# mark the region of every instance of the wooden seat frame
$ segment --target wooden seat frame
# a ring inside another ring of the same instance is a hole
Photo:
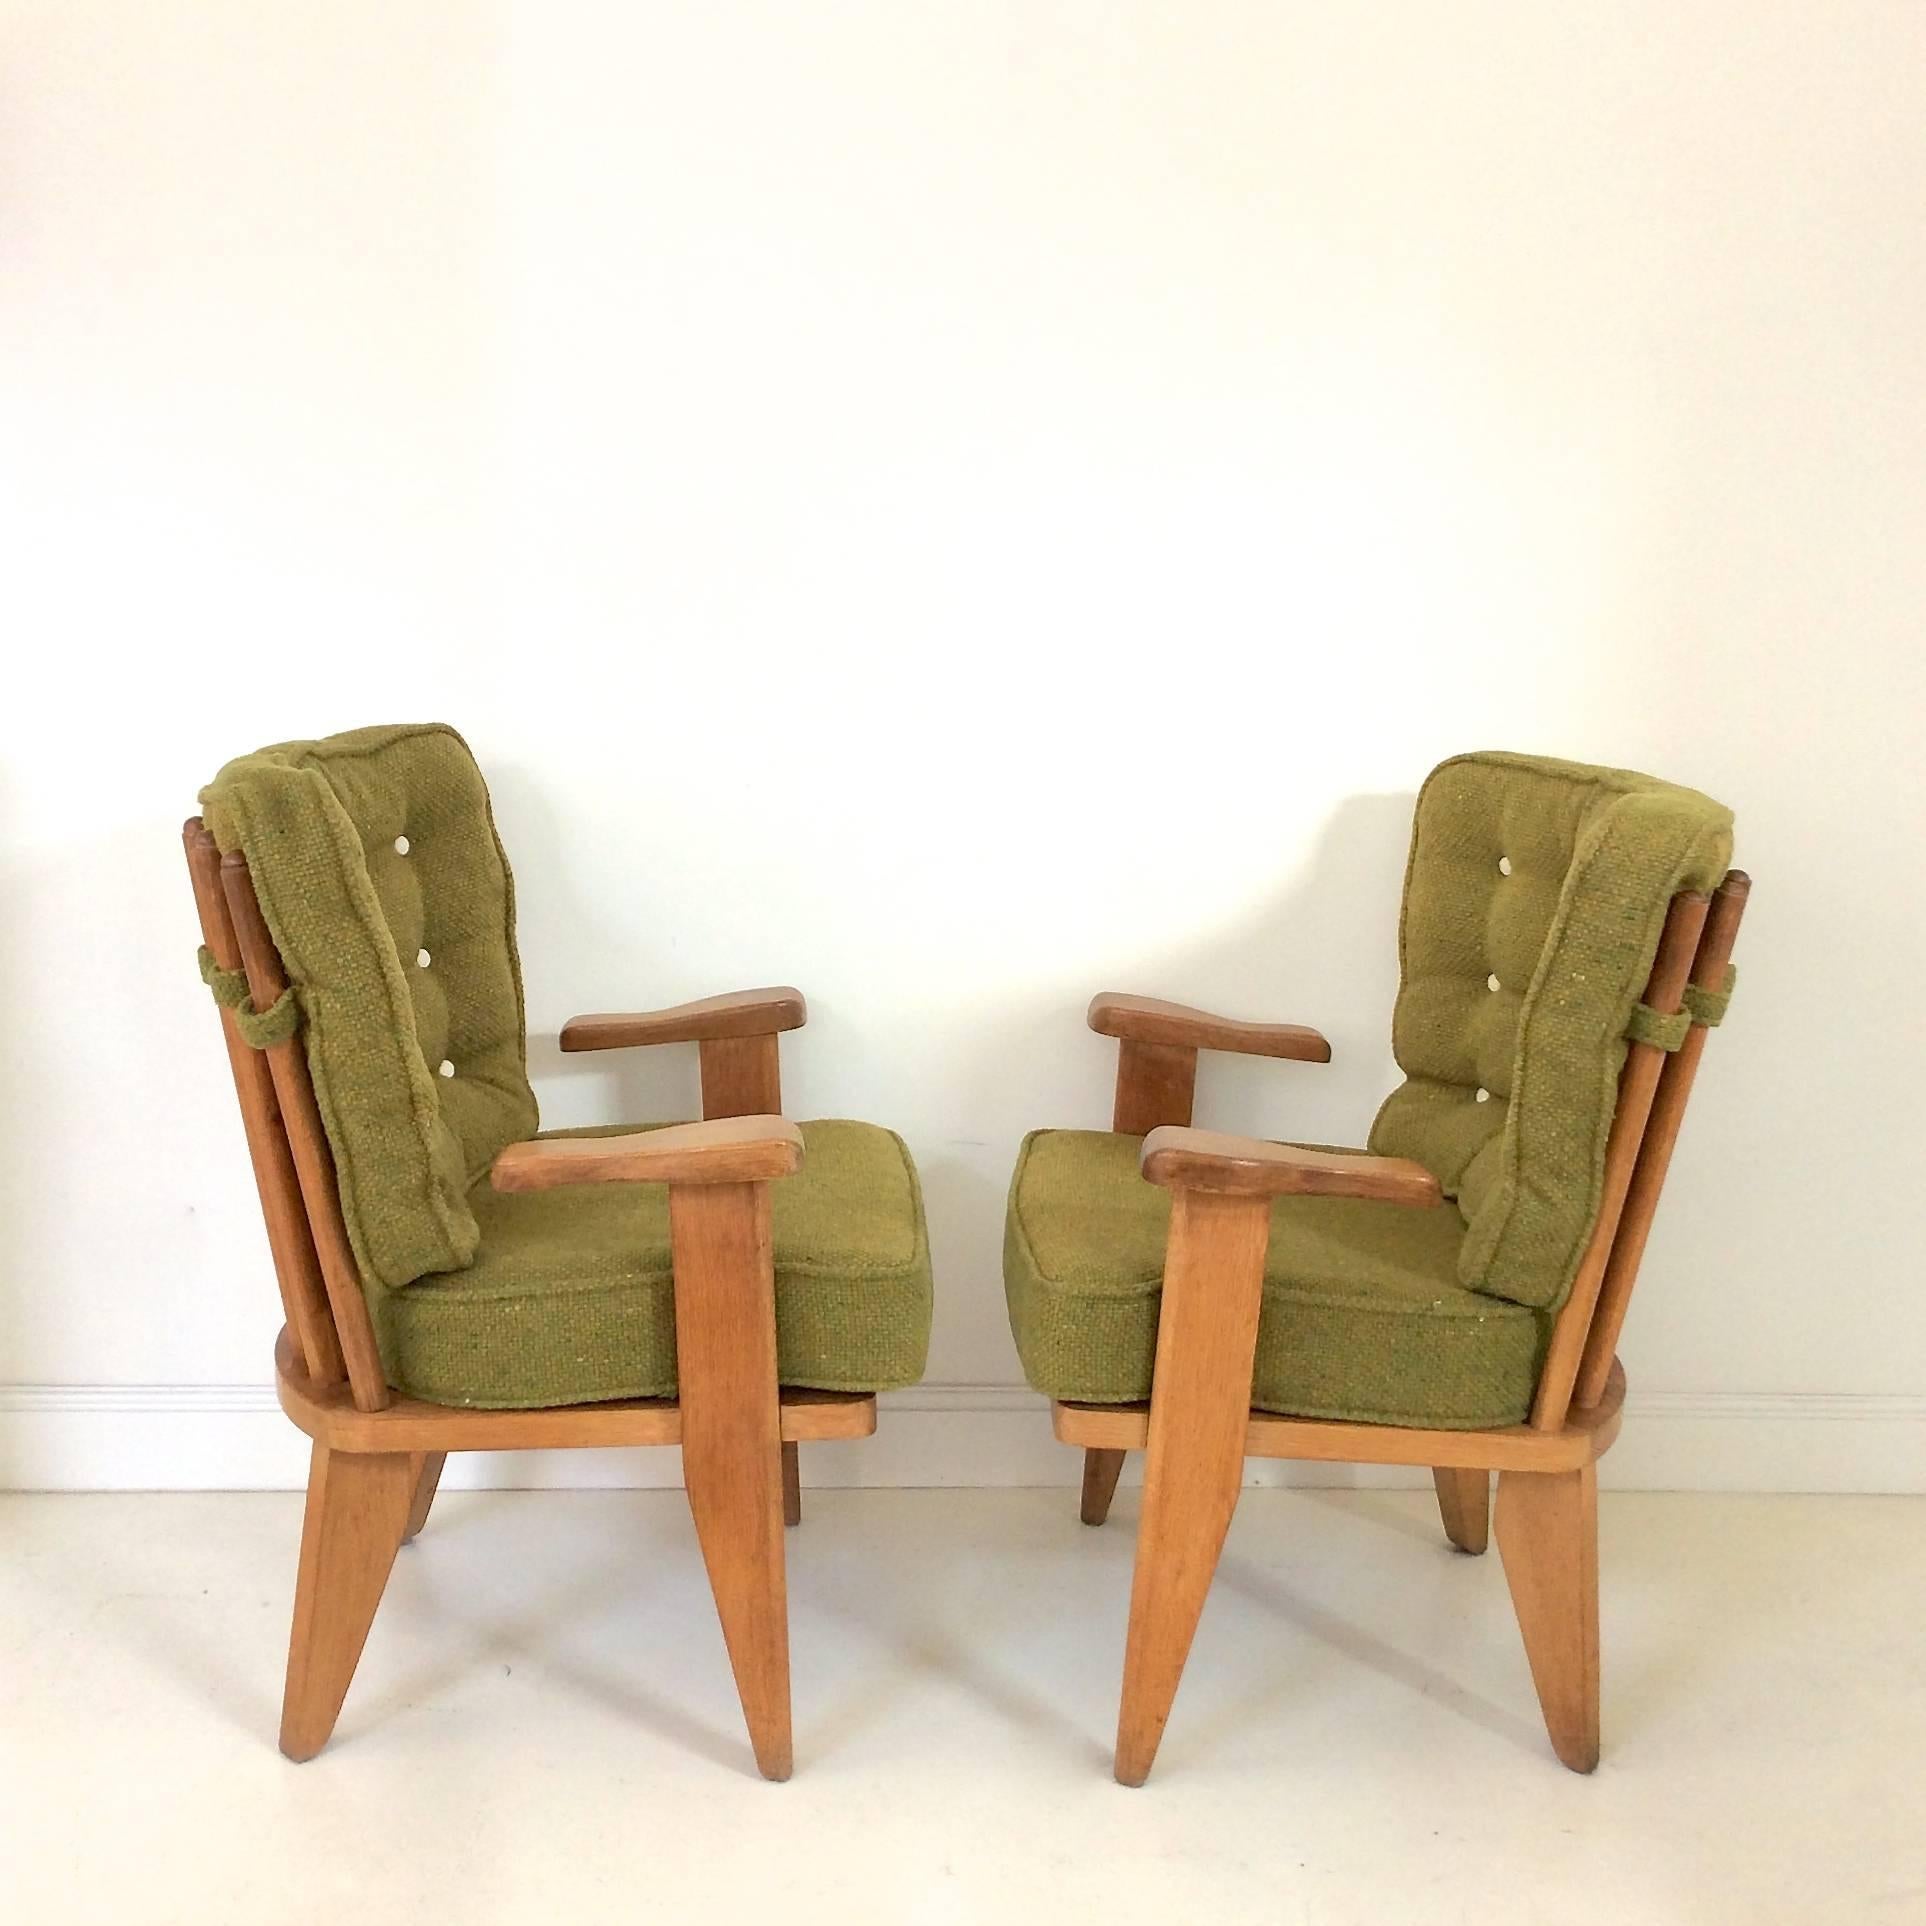
[[[1144,1135],[1143,1172],[1173,1191],[1151,1399],[1136,1405],[1053,1404],[1055,1435],[1086,1450],[1080,1516],[1091,1526],[1105,1521],[1127,1450],[1147,1451],[1115,1761],[1119,1781],[1142,1785],[1154,1760],[1237,1500],[1246,1456],[1431,1467],[1447,1539],[1462,1552],[1481,1553],[1494,1527],[1544,1719],[1558,1759],[1580,1773],[1594,1768],[1600,1752],[1596,1462],[1619,1431],[1626,1381],[1615,1350],[1707,1033],[1696,1020],[1675,1053],[1641,1042],[1629,1044],[1607,1146],[1600,1208],[1568,1296],[1556,1316],[1527,1424],[1474,1432],[1292,1418],[1251,1409],[1249,1400],[1272,1203],[1279,1194],[1347,1195],[1415,1205],[1440,1201],[1435,1178],[1403,1160],[1309,1152],[1189,1129],[1199,1048],[1327,1062],[1330,1046],[1313,1029],[1237,1022],[1151,999],[1103,994],[1090,1007],[1091,1028],[1120,1040],[1113,1130]],[[1644,1000],[1658,1013],[1678,1013],[1686,985],[1722,989],[1751,882],[1734,869],[1713,894],[1680,893],[1669,906]]]
[[[800,1166],[801,1136],[780,1114],[778,1034],[806,1020],[801,994],[786,988],[735,993],[655,1012],[576,1018],[562,1031],[564,1051],[692,1041],[699,1045],[704,1122],[619,1137],[513,1145],[495,1163],[496,1187],[522,1190],[576,1182],[667,1181],[669,1188],[679,1396],[521,1410],[448,1408],[394,1393],[386,1381],[340,1205],[333,1162],[299,1035],[260,1051],[248,1046],[228,1010],[221,1019],[285,1316],[274,1362],[280,1405],[313,1442],[280,1733],[281,1751],[300,1762],[320,1752],[333,1730],[397,1553],[424,1526],[449,1452],[681,1445],[684,1480],[757,1765],[768,1779],[789,1777],[792,1747],[783,1525],[800,1522],[799,1443],[873,1434],[875,1397],[778,1386],[769,1185]],[[254,1008],[270,1009],[288,985],[243,855],[222,855],[198,816],[182,833],[205,944],[222,970],[244,970]]]

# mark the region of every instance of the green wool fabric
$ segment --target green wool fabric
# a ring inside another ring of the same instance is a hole
[[[266,1011],[257,1011],[252,1002],[245,974],[241,970],[229,971],[220,968],[205,944],[196,951],[201,975],[218,1006],[229,1012],[243,1041],[255,1049],[268,1049],[291,1038],[300,1027],[300,1012],[293,988],[287,988]]]
[[[1418,799],[1405,886],[1393,1050],[1406,1081],[1384,1102],[1368,1138],[1372,1152],[1416,1159],[1437,1175],[1450,1203],[1433,1211],[1332,1199],[1281,1199],[1274,1208],[1253,1394],[1257,1406],[1313,1416],[1460,1428],[1517,1422],[1526,1415],[1552,1314],[1566,1297],[1597,1214],[1619,1073],[1672,895],[1717,887],[1731,857],[1732,815],[1708,797],[1631,772],[1493,752],[1457,757],[1431,773]],[[1049,1396],[1111,1403],[1148,1395],[1170,1200],[1137,1173],[1137,1139],[1087,1132],[1042,1132],[1026,1140],[1010,1198],[1004,1267],[1012,1323],[1030,1382]],[[1646,1015],[1639,1032],[1670,1043],[1684,1023]],[[1687,1000],[1698,1021],[1724,1012],[1722,1000]]]
[[[481,1238],[472,1264],[369,1295],[380,1346],[392,1383],[413,1395],[446,1404],[502,1409],[675,1393],[677,1378],[667,1185],[650,1183],[593,1185],[499,1194],[483,1179],[469,1194]],[[924,1371],[932,1308],[931,1267],[919,1183],[907,1149],[893,1133],[858,1121],[803,1122],[804,1160],[797,1174],[771,1184],[779,1375],[785,1385],[872,1392],[914,1384]],[[598,1129],[543,1133],[563,1137],[611,1135]]]
[[[1460,1287],[1455,1268],[1465,1226],[1456,1211],[1327,1198],[1283,1198],[1274,1204],[1251,1400],[1259,1408],[1326,1418],[1463,1428],[1519,1423],[1532,1401],[1544,1325],[1533,1312]],[[1011,1191],[1005,1242],[1006,1289],[1014,1336],[1028,1380],[1049,1396],[1103,1403],[1141,1400],[1150,1394],[1170,1208],[1169,1193],[1139,1176],[1142,1138],[1103,1131],[1035,1132],[1024,1141]]]
[[[1629,1015],[1624,1035],[1626,1041],[1647,1044],[1669,1053],[1677,1050],[1682,1046],[1694,1020],[1689,1009],[1683,1008],[1673,1013],[1663,1013],[1640,1001],[1634,1005]]]
[[[344,1219],[364,1280],[389,1289],[472,1260],[480,1234],[466,1194],[502,1147],[535,1134],[538,1110],[525,1073],[522,985],[513,934],[513,887],[480,773],[462,737],[443,725],[370,728],[318,741],[277,745],[227,764],[201,796],[206,824],[222,851],[244,850],[263,912],[302,1010],[309,1067],[336,1162]]]
[[[1722,985],[1716,989],[1688,984],[1683,993],[1684,1008],[1694,1024],[1709,1028],[1720,1026],[1727,1013],[1737,980],[1737,966],[1727,964]]]
[[[1732,814],[1707,796],[1630,772],[1489,752],[1448,760],[1429,776],[1418,798],[1400,931],[1401,984],[1393,1020],[1393,1050],[1407,1081],[1383,1104],[1369,1137],[1371,1150],[1424,1162],[1456,1200],[1467,1225],[1457,1277],[1466,1287],[1530,1307],[1555,1308],[1566,1295],[1596,1216],[1628,1020],[1645,987],[1672,894],[1716,887],[1731,859]]]
[[[202,794],[205,821],[222,851],[242,850],[287,972],[338,1180],[342,1209],[389,1382],[408,1393],[447,1404],[517,1408],[673,1393],[676,1381],[667,1186],[623,1183],[498,1196],[486,1180],[496,1154],[538,1133],[537,1105],[526,1075],[522,982],[515,944],[513,887],[482,778],[462,738],[444,725],[384,727],[270,748],[228,764]],[[922,1373],[931,1316],[930,1263],[918,1177],[899,1138],[864,1123],[805,1123],[802,1171],[771,1186],[782,1381],[830,1389],[876,1390],[914,1383]],[[209,978],[218,998],[235,986]]]

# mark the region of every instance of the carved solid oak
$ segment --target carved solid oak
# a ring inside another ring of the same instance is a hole
[[[560,1049],[570,1052],[752,1037],[800,1028],[806,1021],[806,1002],[801,992],[788,985],[730,993],[696,1000],[650,1012],[582,1014],[567,1020],[560,1034]]]
[[[1244,1456],[1431,1467],[1448,1538],[1469,1554],[1497,1539],[1545,1722],[1557,1757],[1575,1771],[1590,1772],[1599,1756],[1599,1647],[1596,1462],[1620,1431],[1626,1378],[1613,1353],[1704,1042],[1705,1025],[1693,1024],[1679,1052],[1629,1044],[1608,1142],[1600,1207],[1573,1285],[1555,1321],[1529,1422],[1484,1430],[1450,1430],[1286,1416],[1248,1408],[1270,1200],[1279,1195],[1342,1195],[1425,1207],[1441,1201],[1432,1173],[1404,1160],[1310,1150],[1189,1128],[1198,1048],[1237,1048],[1242,1027],[1174,1006],[1106,995],[1091,1004],[1091,1026],[1122,1041],[1114,1129],[1143,1136],[1142,1175],[1174,1191],[1151,1399],[1145,1405],[1054,1404],[1055,1435],[1086,1450],[1081,1517],[1101,1524],[1127,1450],[1149,1447],[1115,1760],[1118,1779],[1141,1784],[1153,1761],[1235,1503]],[[1669,907],[1643,1000],[1657,1011],[1677,1011],[1686,980],[1715,991],[1723,982],[1751,880],[1734,869],[1711,898],[1683,891]]]
[[[1443,1200],[1438,1180],[1425,1166],[1409,1160],[1358,1153],[1335,1153],[1192,1128],[1165,1126],[1154,1129],[1144,1141],[1140,1166],[1146,1179],[1161,1186],[1251,1197],[1312,1196],[1341,1197],[1413,1206],[1434,1206]]]
[[[1104,991],[1093,998],[1086,1013],[1089,1027],[1098,1034],[1135,1042],[1311,1062],[1328,1062],[1332,1054],[1328,1040],[1315,1029],[1302,1025],[1257,1023],[1220,1016],[1186,1005],[1153,998]]]
[[[505,1411],[445,1406],[393,1392],[387,1384],[341,1209],[335,1171],[300,1036],[258,1052],[246,1046],[231,1015],[221,1019],[287,1322],[275,1345],[275,1384],[282,1407],[313,1443],[281,1726],[281,1748],[293,1759],[309,1759],[328,1742],[400,1545],[424,1527],[450,1451],[681,1445],[688,1494],[758,1764],[770,1777],[786,1777],[791,1763],[787,1629],[780,1528],[800,1514],[798,1442],[869,1436],[876,1424],[874,1396],[778,1387],[768,1183],[794,1172],[804,1152],[799,1132],[781,1116],[775,1036],[805,1021],[802,995],[779,987],[639,1015],[577,1018],[562,1038],[566,1050],[694,1040],[701,1046],[705,1122],[614,1138],[546,1141],[510,1147],[494,1171],[503,1190],[588,1182],[658,1181],[669,1185],[680,1396]],[[182,832],[204,940],[221,970],[243,970],[256,1008],[272,1005],[289,980],[240,852],[223,857],[198,816]]]
[[[725,1118],[609,1137],[535,1140],[512,1145],[500,1152],[491,1167],[491,1186],[502,1192],[535,1191],[580,1184],[647,1181],[697,1185],[768,1181],[787,1176],[802,1166],[803,1140],[795,1125],[776,1115]]]
[[[1240,1483],[1270,1215],[1262,1199],[1180,1190],[1173,1200],[1155,1360],[1155,1377],[1115,1758],[1115,1777],[1126,1786],[1142,1785],[1157,1752],[1233,1512]]]

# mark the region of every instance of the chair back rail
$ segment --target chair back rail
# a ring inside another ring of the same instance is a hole
[[[334,1166],[299,1034],[259,1052],[246,1046],[223,1016],[250,1146],[261,1145],[256,1168],[285,1307],[315,1384],[346,1383],[359,1411],[385,1410],[391,1399],[340,1204]],[[198,817],[188,824],[185,839],[207,944],[221,968],[242,968],[256,1009],[269,1009],[289,986],[285,968],[261,910],[245,858],[239,851],[222,856]]]
[[[1667,1052],[1650,1043],[1629,1044],[1608,1139],[1598,1214],[1566,1300],[1555,1321],[1530,1416],[1531,1426],[1541,1431],[1559,1431],[1565,1422],[1607,1266],[1619,1226]],[[1662,1015],[1678,1012],[1695,961],[1711,898],[1701,892],[1681,892],[1671,900],[1643,1000]]]
[[[1573,1399],[1580,1411],[1595,1409],[1604,1393],[1655,1213],[1706,1042],[1707,1025],[1694,1022],[1680,1048],[1665,1058],[1585,1343]],[[1690,980],[1696,987],[1716,991],[1723,985],[1750,889],[1750,879],[1744,871],[1730,870],[1715,893],[1701,933]]]
[[[385,1409],[391,1398],[340,1205],[334,1164],[311,1081],[303,1040],[298,1034],[266,1050],[282,1121],[300,1184],[353,1400],[359,1410]],[[245,856],[237,850],[221,858],[221,879],[253,1000],[258,1009],[269,1008],[289,986],[283,962],[261,910]]]
[[[221,1010],[221,1023],[288,1330],[293,1334],[309,1379],[320,1387],[342,1383],[346,1371],[301,1189],[267,1061],[242,1039],[229,1012]],[[183,841],[204,941],[217,966],[230,971],[242,968],[239,946],[221,882],[221,852],[197,816],[184,825]]]

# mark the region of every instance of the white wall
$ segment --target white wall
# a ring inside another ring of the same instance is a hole
[[[785,1050],[791,1108],[895,1123],[925,1170],[940,1274],[935,1384],[1014,1384],[998,1271],[1002,1188],[1024,1128],[1106,1118],[1112,1058],[1080,1011],[1106,985],[1322,1025],[1332,1068],[1208,1064],[1201,1115],[1265,1133],[1356,1138],[1388,1083],[1395,907],[1411,791],[1444,753],[1493,744],[1645,766],[1728,799],[1757,885],[1739,1005],[1709,1060],[1625,1350],[1648,1413],[1682,1441],[1653,1481],[1926,1482],[1926,1295],[1921,1278],[1921,609],[1926,606],[1926,15],[1914,4],[1497,5],[747,4],[4,0],[0,308],[6,1058],[0,1108],[0,1481],[249,1479],[254,1445],[185,1446],[191,1426],[240,1413],[259,1439],[275,1301],[175,837],[217,763],[263,741],[389,719],[455,720],[489,772],[521,890],[535,1073],[551,1121],[688,1112],[693,1053],[562,1064],[553,1037],[565,1014],[793,979],[814,1013]],[[990,1390],[926,1396],[961,1458],[879,1442],[885,1474],[1019,1476],[992,1447],[1058,1469],[1027,1402]]]

